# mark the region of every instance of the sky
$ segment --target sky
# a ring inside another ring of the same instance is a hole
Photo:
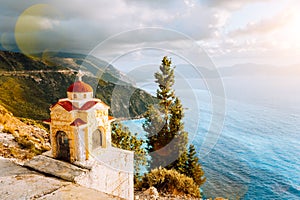
[[[178,0],[100,0],[96,1],[88,0],[34,0],[28,1],[0,0],[0,49],[14,51],[18,50],[28,55],[38,52],[48,53],[58,51],[91,54],[115,64],[125,70],[133,66],[152,63],[157,63],[157,59],[165,54],[172,56],[176,62],[188,62],[201,53],[206,55],[216,67],[222,67],[245,63],[251,63],[271,65],[291,65],[300,63],[300,1],[296,0]]]

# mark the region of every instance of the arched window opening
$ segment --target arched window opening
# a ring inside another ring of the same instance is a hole
[[[56,135],[57,149],[57,158],[65,161],[70,162],[70,155],[69,140],[66,133],[62,131],[58,131]]]
[[[92,149],[95,149],[101,146],[102,146],[103,143],[102,138],[103,140],[103,133],[98,129],[94,131],[92,135]]]

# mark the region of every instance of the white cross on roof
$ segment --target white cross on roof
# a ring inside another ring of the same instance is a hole
[[[77,74],[78,80],[81,81],[82,81],[82,77],[85,75],[83,71],[79,70]]]

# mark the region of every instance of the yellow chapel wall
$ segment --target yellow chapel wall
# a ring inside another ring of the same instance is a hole
[[[78,143],[76,142],[78,139],[76,135],[77,135],[74,129],[70,124],[76,119],[74,115],[70,112],[67,111],[59,105],[51,110],[50,117],[51,115],[51,124],[50,122],[51,132],[50,137],[52,149],[52,153],[53,157],[57,157],[58,151],[57,146],[56,135],[58,131],[62,131],[66,133],[69,140],[70,156],[70,161],[73,162],[76,160],[77,151],[77,147],[76,149]]]
[[[56,134],[58,131],[62,131],[66,133],[69,139],[70,155],[70,161],[73,162],[77,160],[82,160],[89,159],[93,150],[93,146],[92,145],[93,141],[92,134],[95,130],[99,129],[103,135],[102,136],[102,148],[106,148],[111,145],[111,128],[110,123],[108,119],[108,108],[105,107],[96,109],[92,109],[85,111],[73,111],[69,112],[60,106],[55,106],[57,107],[52,108],[50,113],[51,117],[51,139],[52,153],[54,157],[57,157],[58,152],[57,147]],[[84,138],[80,138],[78,134],[80,127],[69,126],[76,118],[79,118],[86,122],[86,127],[82,130],[84,134]],[[83,157],[80,152],[81,148],[84,148],[85,155],[83,159]]]

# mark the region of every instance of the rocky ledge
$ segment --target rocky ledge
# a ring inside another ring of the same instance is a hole
[[[117,200],[121,200],[120,198],[116,197],[91,189],[81,186],[53,177],[49,177],[34,171],[18,165],[14,163],[9,159],[4,158],[0,157],[0,200],[12,200],[10,199],[18,200],[36,199],[37,200],[56,200],[79,199],[98,199]]]
[[[36,156],[32,159],[24,163],[24,166],[31,168],[42,173],[48,174],[62,179],[64,180],[73,182],[77,176],[84,174],[87,170],[65,162],[58,160],[42,155],[39,155],[37,156]]]

